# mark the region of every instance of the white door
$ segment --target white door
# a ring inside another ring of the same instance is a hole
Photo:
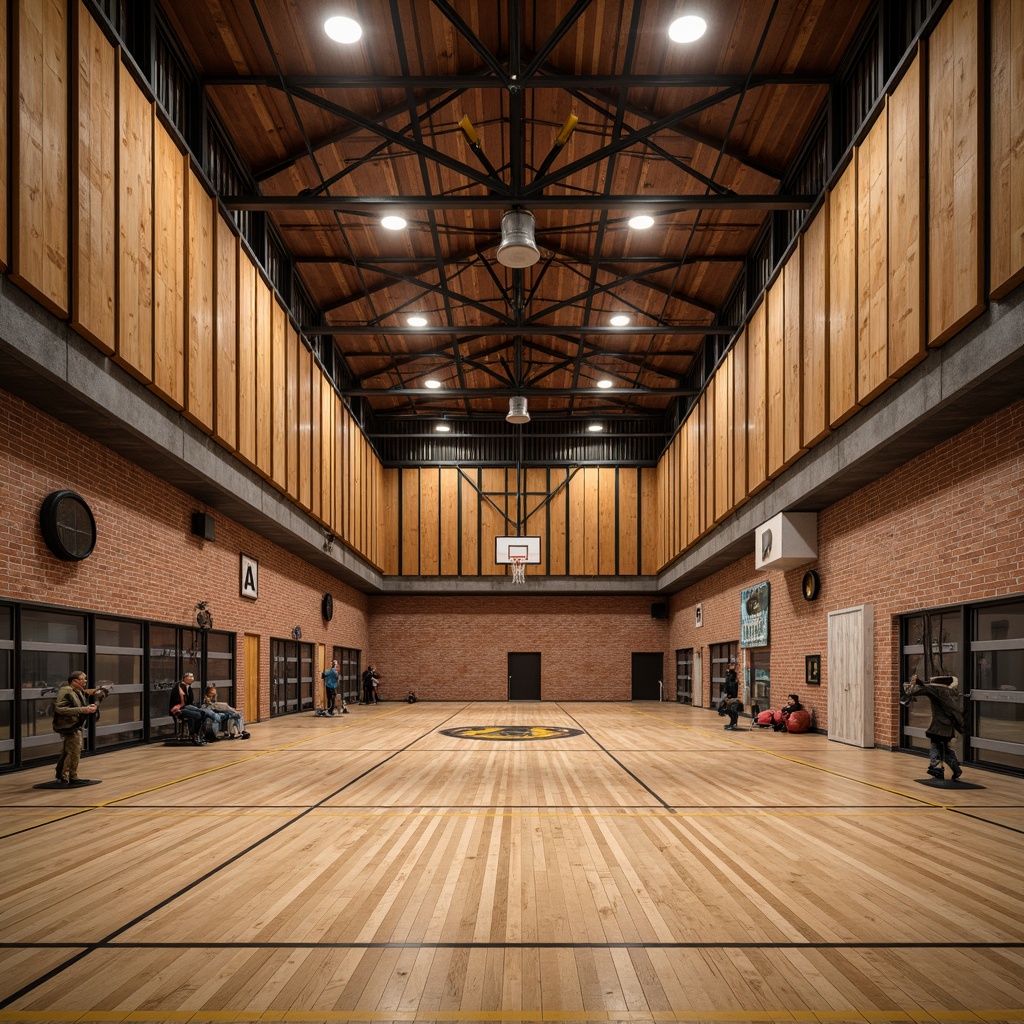
[[[865,605],[828,613],[828,735],[830,739],[863,747],[873,747],[874,741],[873,654],[873,607]]]

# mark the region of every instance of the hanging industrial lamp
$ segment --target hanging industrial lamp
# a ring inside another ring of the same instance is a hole
[[[501,224],[502,239],[495,254],[499,263],[510,268],[524,268],[534,264],[540,259],[540,253],[535,241],[535,217],[530,211],[516,209],[505,212]]]
[[[509,409],[506,419],[509,423],[520,425],[529,422],[530,418],[527,408],[527,401],[526,397],[520,396],[514,396],[509,399]]]

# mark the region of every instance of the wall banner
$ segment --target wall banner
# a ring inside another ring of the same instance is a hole
[[[758,585],[741,591],[741,617],[740,646],[744,648],[756,648],[767,647],[769,643],[770,582],[766,581]]]

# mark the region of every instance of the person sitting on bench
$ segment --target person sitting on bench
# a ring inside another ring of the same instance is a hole
[[[184,673],[181,682],[170,692],[169,711],[172,717],[187,724],[193,745],[206,745],[206,725],[210,722],[215,737],[220,725],[220,720],[212,710],[196,706],[191,687],[195,677],[192,673]]]
[[[217,716],[218,722],[217,731],[226,731],[229,739],[241,738],[246,739],[250,738],[250,733],[246,731],[244,721],[241,713],[227,703],[218,701],[216,686],[212,685],[207,687],[202,707],[211,711]]]

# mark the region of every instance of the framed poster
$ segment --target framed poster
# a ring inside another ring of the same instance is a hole
[[[258,598],[258,563],[256,559],[241,553],[240,558],[240,596],[254,600]]]
[[[805,655],[805,684],[817,686],[821,684],[821,655]]]

